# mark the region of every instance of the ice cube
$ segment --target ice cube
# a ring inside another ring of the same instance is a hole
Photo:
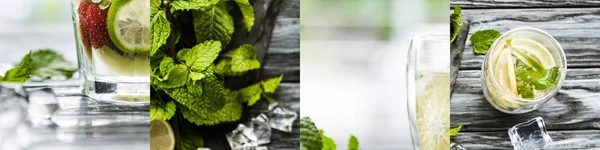
[[[462,145],[458,143],[451,143],[451,147],[450,150],[467,150],[463,147],[462,146]]]
[[[25,97],[14,90],[16,89],[9,88],[2,85],[0,88],[0,149],[19,149],[21,146],[17,138],[14,137],[19,137],[17,132],[19,128],[24,124],[27,112],[26,111],[27,102]]]
[[[28,109],[27,107],[29,119],[32,123],[33,126],[38,127],[48,126],[53,125],[52,121],[50,120],[52,115],[59,107],[57,100],[52,89],[48,88],[32,88],[26,90],[28,95],[29,102]]]
[[[269,125],[269,119],[264,113],[252,119],[252,120],[248,125],[240,124],[237,129],[226,135],[232,149],[235,150],[254,150],[261,149],[261,145],[270,143],[271,132],[271,128]]]
[[[291,132],[292,130],[292,126],[298,115],[297,113],[287,108],[281,106],[279,103],[275,102],[276,103],[271,103],[268,108],[269,112],[269,114],[270,126],[275,129],[286,132]]]
[[[543,120],[540,116],[535,118],[527,121],[516,125],[509,129],[508,132],[512,144],[515,150],[522,150],[539,149],[544,147],[552,142],[551,138],[548,134]]]

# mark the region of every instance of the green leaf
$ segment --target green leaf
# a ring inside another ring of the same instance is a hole
[[[155,80],[154,84],[159,88],[163,89],[167,89],[180,87],[185,85],[187,83],[189,76],[189,72],[185,66],[180,64],[176,64],[167,74],[168,75],[164,77],[162,81],[160,80]]]
[[[538,82],[534,82],[534,88],[537,90],[544,90],[546,89],[554,86],[557,85],[558,76],[559,72],[559,68],[558,67],[555,67],[548,69],[543,72],[544,74],[543,76],[539,76],[536,81]]]
[[[250,0],[235,0],[241,11],[243,16],[245,25],[248,31],[251,31],[252,27],[253,27],[254,23],[255,16],[253,8],[249,1]]]
[[[7,71],[4,76],[3,81],[19,83],[23,83],[27,81],[30,77],[33,69],[31,64],[32,60],[31,58],[32,52],[30,51],[21,61],[19,65]]]
[[[205,77],[204,74],[197,72],[192,71],[191,73],[190,71],[190,78],[192,81],[196,81],[201,79]]]
[[[300,119],[300,137],[301,149],[304,150],[319,150],[323,149],[322,135],[318,129],[313,121],[308,117],[304,117]]]
[[[455,5],[454,9],[454,13],[450,15],[451,27],[451,43],[454,41],[460,31],[460,29],[462,25],[461,8],[457,5]]]
[[[179,103],[185,106],[194,111],[203,112],[214,112],[218,111],[223,108],[228,101],[229,95],[225,88],[214,75],[208,75],[200,80],[202,87],[201,96],[197,96],[197,90],[190,91],[188,86],[165,90],[166,93]],[[195,83],[192,85],[200,85],[200,83]],[[191,87],[194,88],[199,88],[197,87]],[[189,86],[191,83],[188,83]],[[186,77],[186,81],[188,81]]]
[[[221,43],[217,41],[207,41],[205,42],[197,45],[192,48],[187,52],[181,52],[184,53],[180,59],[185,60],[187,65],[189,65],[192,70],[195,71],[202,71],[206,69],[207,67],[211,65],[218,56],[221,49]]]
[[[450,136],[453,137],[457,136],[458,132],[462,129],[462,125],[457,126],[459,127],[451,128],[450,131]]]
[[[248,44],[244,44],[235,50],[231,52],[232,58],[231,67],[231,71],[235,73],[240,73],[242,74],[248,71],[260,68],[260,63],[256,58],[256,50],[252,45]]]
[[[181,138],[175,140],[180,140],[181,142],[181,146],[182,150],[196,150],[199,148],[204,146],[204,141],[200,133],[199,135],[199,130],[197,126],[193,124],[186,121],[181,121],[179,127],[180,127],[180,131],[184,131],[179,133],[181,137]]]
[[[277,102],[276,99],[273,98],[263,93],[262,96],[264,98],[268,101],[270,102],[268,103],[273,103]]]
[[[155,54],[158,49],[166,43],[168,38],[169,38],[171,30],[171,23],[167,20],[165,12],[161,10],[162,11],[158,11],[156,15],[151,19],[151,30],[151,49],[150,54],[151,56]]]
[[[529,85],[524,83],[517,83],[517,90],[523,99],[524,98],[533,99],[535,96],[533,92],[533,88]]]
[[[358,150],[359,148],[359,143],[357,138],[353,135],[351,135],[351,136],[348,143],[349,143],[348,146],[348,150]]]
[[[176,106],[174,102],[175,101],[170,101],[164,104],[162,104],[153,99],[150,106],[150,119],[153,120],[162,120],[166,121],[173,117],[175,114],[176,110]]]
[[[162,62],[161,60],[159,68],[160,70],[160,75],[165,76],[165,80],[171,70],[175,67],[175,63],[173,59],[169,57],[163,57]]]
[[[279,85],[280,85],[280,83],[283,78],[283,74],[278,77],[268,79],[262,82],[262,86],[265,92],[268,93],[274,93]]]
[[[73,63],[68,61],[60,54],[48,49],[39,50],[32,53],[31,57],[31,61],[32,76],[43,79],[47,79],[60,77],[67,78],[71,78],[78,69],[78,67]]]
[[[260,84],[257,83],[241,89],[237,91],[237,92],[242,100],[242,102],[247,102],[248,106],[251,106],[255,104],[261,98],[262,90],[260,87]]]
[[[150,0],[150,5],[152,8],[156,8],[160,7],[161,3],[162,5],[162,0]]]
[[[228,45],[230,41],[234,31],[234,24],[233,19],[230,15],[226,4],[222,3],[208,10],[204,11],[193,11],[193,21],[196,39],[199,43],[204,41],[215,40],[220,41],[222,45]]]
[[[174,0],[171,2],[172,10],[172,11],[185,10],[199,10],[204,11],[209,9],[213,7],[218,4],[220,0]]]
[[[187,120],[200,126],[205,125],[215,125],[220,123],[237,121],[241,118],[243,106],[239,101],[232,97],[226,97],[225,105],[219,110],[214,111],[210,110],[202,109],[193,110],[189,107],[183,106],[181,111],[183,115]],[[207,96],[202,96],[202,101],[210,100],[214,96],[209,95]],[[206,95],[207,88],[203,88],[205,89],[204,95]]]
[[[470,37],[470,41],[473,46],[473,50],[475,54],[480,55],[485,55],[488,51],[493,43],[497,38],[501,36],[500,32],[496,30],[492,29],[488,29],[486,30],[481,30],[476,32]]]
[[[324,131],[322,130],[319,131],[319,132],[321,136],[322,140],[323,146],[322,150],[336,150],[336,145],[334,141],[330,138],[324,135]]]
[[[188,92],[195,96],[199,96],[198,97],[202,96],[203,88],[202,83],[199,81],[191,81],[186,84],[186,86],[188,90]]]

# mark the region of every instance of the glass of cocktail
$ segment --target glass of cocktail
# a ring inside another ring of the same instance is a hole
[[[120,103],[137,104],[148,104],[150,92],[150,58],[149,54],[150,48],[150,0],[72,0],[72,14],[75,32],[76,45],[81,82],[84,95],[100,100]]]
[[[559,43],[551,36],[547,33],[539,29],[527,27],[522,27],[511,30],[502,35],[493,43],[485,57],[483,62],[481,79],[483,92],[486,98],[493,107],[502,112],[512,114],[519,114],[533,111],[556,95],[562,84],[566,75],[567,68],[565,55]]]
[[[429,35],[415,35],[411,38],[407,71],[407,102],[413,146],[414,149],[450,149],[450,134],[449,136],[450,123],[450,40],[448,35]]]

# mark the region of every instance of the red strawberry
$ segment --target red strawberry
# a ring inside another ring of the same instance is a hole
[[[110,38],[108,34],[107,25],[106,19],[107,19],[108,8],[104,9],[104,10],[99,8],[98,4],[90,2],[86,2],[86,0],[82,0],[78,10],[81,27],[82,35],[82,40],[85,46],[89,47],[91,42],[92,48],[99,48],[110,42]]]

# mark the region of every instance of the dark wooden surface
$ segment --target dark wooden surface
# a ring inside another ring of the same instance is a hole
[[[452,5],[460,5],[463,9],[463,19],[468,22],[468,31],[458,38],[467,38],[464,49],[453,47],[452,52],[462,52],[460,67],[451,99],[451,126],[463,125],[461,132],[454,140],[468,149],[513,149],[507,134],[508,129],[518,123],[540,116],[544,119],[550,135],[554,142],[545,149],[596,149],[600,148],[598,137],[600,137],[600,111],[598,97],[600,97],[600,1],[556,1],[552,0],[528,1],[510,0],[506,1],[490,0],[451,0]],[[555,37],[563,48],[566,54],[568,67],[566,80],[558,94],[551,100],[536,110],[528,113],[517,115],[506,114],[496,110],[489,104],[483,95],[480,78],[483,55],[474,55],[473,47],[469,40],[471,34],[482,29],[496,29],[502,33],[514,28],[526,26],[540,28]]]

